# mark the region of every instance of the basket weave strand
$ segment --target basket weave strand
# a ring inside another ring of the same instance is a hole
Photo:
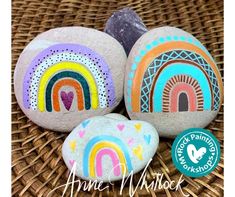
[[[219,0],[141,0],[13,0],[12,5],[12,76],[18,57],[26,45],[38,34],[52,28],[66,26],[84,26],[103,30],[106,21],[114,11],[128,6],[135,10],[140,16],[149,29],[156,27],[168,25],[178,27],[192,34],[204,44],[215,59],[223,77],[223,1]],[[12,85],[12,196],[17,197],[44,197],[57,186],[61,185],[66,183],[69,173],[63,161],[61,154],[61,149],[63,142],[67,135],[46,130],[37,126],[33,123],[23,114],[18,105],[14,95],[14,90]],[[203,197],[219,197],[223,196],[223,182],[224,178],[223,173],[224,166],[223,151],[223,104],[219,113],[214,121],[207,127],[217,138],[220,142],[221,146],[221,159],[216,169],[210,174],[204,177],[198,178],[191,178],[183,176],[184,182],[181,189],[184,193],[194,197],[198,196]],[[172,140],[161,138],[161,142],[158,150],[150,166],[147,170],[147,181],[154,180],[157,172],[164,173],[164,180],[178,180],[181,175],[172,163],[171,154],[171,150]],[[170,197],[182,196],[182,192],[160,189],[154,190],[143,188],[142,190],[138,189],[135,196]],[[100,192],[92,190],[88,192],[74,192],[74,196],[119,196],[120,183],[117,182],[107,190]],[[115,111],[126,115],[123,101]],[[54,191],[52,197],[61,196],[64,188]],[[136,185],[140,177],[141,172],[134,176],[134,185]],[[123,189],[123,196],[128,196],[128,186]],[[69,196],[70,193],[69,189],[65,196]]]

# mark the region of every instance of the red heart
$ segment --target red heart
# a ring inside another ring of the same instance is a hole
[[[66,109],[69,111],[71,107],[73,101],[74,95],[72,91],[71,91],[67,93],[65,91],[61,91],[60,95],[61,97],[61,99]]]

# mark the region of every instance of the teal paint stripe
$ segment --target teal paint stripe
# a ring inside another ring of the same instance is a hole
[[[209,83],[206,77],[202,71],[198,68],[194,66],[187,64],[180,64],[176,63],[170,65],[161,71],[160,76],[159,76],[154,88],[153,101],[153,111],[156,112],[162,112],[162,105],[163,101],[162,100],[164,88],[165,87],[168,80],[177,75],[187,75],[193,78],[198,81],[199,84],[203,94],[204,102],[204,110],[210,110],[211,108],[211,93]]]
[[[128,150],[124,143],[118,138],[112,136],[106,135],[101,135],[93,138],[88,142],[84,150],[83,157],[83,172],[85,177],[88,177],[89,175],[89,162],[90,154],[94,145],[99,142],[106,142],[104,141],[112,142],[120,147],[123,152],[125,156],[127,168],[128,168],[128,172],[132,171],[133,169],[131,161]]]
[[[90,109],[91,105],[90,93],[89,86],[85,78],[80,74],[75,72],[69,71],[64,71],[57,74],[51,78],[46,88],[46,108],[48,112],[52,112],[52,97],[51,92],[52,94],[52,89],[54,85],[56,82],[57,81],[63,78],[72,78],[79,82],[82,86],[84,94],[85,105],[85,109],[87,110]]]

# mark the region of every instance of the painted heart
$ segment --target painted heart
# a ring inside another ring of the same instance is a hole
[[[139,160],[143,160],[143,155],[142,157],[143,151],[143,147],[140,145],[139,145],[135,148],[133,148],[133,153]]]
[[[62,149],[62,156],[70,171],[74,168],[79,165],[75,170],[75,174],[82,179],[107,182],[112,181],[116,181],[122,179],[124,174],[125,178],[130,174],[138,172],[145,167],[150,160],[156,153],[159,142],[159,137],[155,128],[148,122],[137,120],[129,120],[124,118],[120,115],[116,116],[112,114],[109,116],[95,116],[85,120],[75,127],[65,140]],[[70,160],[76,160],[73,166],[70,165]],[[137,129],[140,129],[140,132],[137,132],[135,125],[137,125]],[[75,150],[73,153],[71,149]],[[85,165],[80,165],[81,164],[87,164]]]
[[[75,160],[69,160],[70,165],[73,166],[75,162]]]
[[[84,138],[83,137],[85,133],[85,130],[80,130],[78,133],[80,138]]]
[[[144,135],[144,139],[147,144],[150,144],[151,139],[151,135]]]
[[[134,143],[134,139],[132,138],[131,137],[128,141],[128,145],[130,146]]]
[[[197,163],[202,159],[204,154],[206,153],[206,149],[205,147],[201,147],[201,148],[197,150],[193,144],[189,144],[187,147],[187,152],[190,159],[193,163]]]
[[[91,120],[86,120],[81,123],[83,128],[86,128],[90,121]]]
[[[67,93],[65,91],[61,91],[60,95],[61,97],[61,99],[66,109],[69,111],[71,107],[73,101],[74,95],[72,91],[71,91]]]
[[[138,124],[136,124],[134,125],[136,130],[139,132],[141,130],[142,126],[139,122]]]
[[[117,127],[119,131],[123,131],[123,130],[125,126],[124,124],[118,124]]]
[[[72,152],[74,152],[76,148],[76,142],[77,141],[73,140],[69,142],[70,150],[71,148]]]

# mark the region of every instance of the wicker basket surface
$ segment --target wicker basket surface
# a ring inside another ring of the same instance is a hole
[[[223,77],[223,1],[219,0],[145,0],[32,0],[13,0],[12,7],[12,75],[14,70],[17,59],[24,48],[36,35],[52,28],[66,26],[83,26],[95,28],[99,30],[103,30],[105,22],[112,13],[117,10],[127,6],[133,8],[142,18],[148,28],[152,28],[167,25],[175,26],[191,33],[196,37],[204,44],[215,59]],[[13,86],[12,87],[12,196],[31,196],[35,197],[46,196],[55,187],[66,183],[68,175],[68,171],[63,161],[61,154],[61,150],[62,144],[67,135],[43,129],[31,122],[20,109],[15,98]],[[220,163],[212,173],[204,177],[195,179],[183,176],[185,180],[182,186],[183,192],[191,196],[210,197],[214,197],[223,196],[223,182],[224,178],[223,173],[223,105],[220,111],[216,118],[208,127],[220,142],[222,151]],[[160,138],[161,142],[158,150],[147,172],[147,178],[149,181],[153,180],[157,172],[164,173],[164,180],[178,180],[181,175],[173,165],[171,157],[171,150],[172,140]],[[141,190],[139,188],[134,196],[149,196],[158,197],[183,196],[179,191],[175,191],[159,189],[154,191],[145,188]],[[75,192],[73,196],[119,196],[120,183],[116,183],[103,192],[94,191],[86,192]],[[115,111],[126,115],[123,101]],[[63,188],[55,191],[53,196],[62,196]],[[134,176],[134,185],[136,185],[141,173]],[[128,187],[124,187],[123,196],[128,196]],[[69,190],[65,196],[69,196]]]

